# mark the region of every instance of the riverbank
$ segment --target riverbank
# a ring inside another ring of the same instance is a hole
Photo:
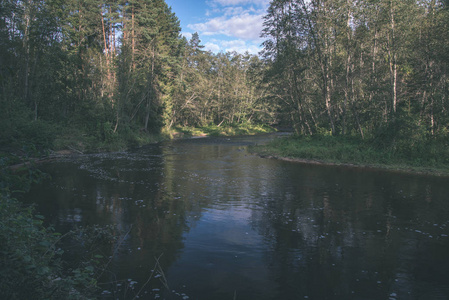
[[[0,169],[8,169],[14,171],[26,170],[30,166],[62,157],[89,153],[108,152],[125,151],[129,149],[173,139],[189,138],[194,137],[251,135],[267,133],[276,131],[271,127],[266,125],[252,124],[243,124],[221,125],[223,126],[211,125],[197,128],[193,127],[174,127],[170,129],[164,129],[158,133],[151,133],[143,131],[107,132],[90,134],[84,131],[72,128],[48,129],[49,126],[39,131],[39,135],[33,135],[33,138],[27,136],[11,139],[2,147],[0,147]]]
[[[384,147],[377,145],[374,140],[365,140],[355,137],[337,137],[325,136],[303,137],[293,136],[291,137],[277,139],[269,144],[250,147],[249,151],[266,158],[279,159],[294,162],[308,164],[334,165],[339,166],[388,170],[398,172],[403,172],[425,174],[441,176],[449,176],[449,154],[447,148],[441,145],[441,141],[430,141],[426,143],[405,148],[391,147]]]
[[[54,146],[56,151],[65,150],[74,153],[110,152],[113,151],[124,151],[128,149],[172,139],[187,138],[199,136],[225,136],[250,135],[273,132],[275,130],[267,125],[249,124],[234,124],[220,126],[214,125],[210,125],[202,127],[173,127],[169,129],[165,128],[157,133],[151,133],[143,131],[137,132],[121,132],[111,133],[101,137],[93,136],[80,132],[68,132],[59,136],[55,139]]]

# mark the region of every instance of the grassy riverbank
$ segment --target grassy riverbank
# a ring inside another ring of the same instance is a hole
[[[164,128],[159,132],[148,132],[123,128],[115,132],[110,125],[103,126],[90,130],[84,128],[67,127],[41,121],[37,121],[30,125],[19,127],[14,133],[0,135],[0,156],[0,166],[19,163],[24,159],[31,157],[36,158],[45,157],[54,152],[58,151],[62,151],[81,154],[82,153],[121,151],[166,140],[181,138],[187,138],[195,136],[224,136],[247,135],[259,134],[272,132],[275,130],[269,126],[249,123],[239,124],[222,124],[221,126],[211,125],[197,128],[191,127],[173,127],[169,129]]]
[[[80,153],[93,152],[120,151],[135,147],[167,140],[179,138],[186,138],[196,136],[223,136],[250,135],[271,132],[275,130],[270,127],[265,125],[249,124],[232,124],[223,126],[211,125],[197,128],[191,127],[174,127],[170,129],[162,129],[161,132],[155,132],[151,133],[142,131],[120,131],[116,132],[104,130],[93,135],[71,129],[58,136],[54,141],[53,147],[57,150],[61,150],[65,149]]]
[[[170,129],[164,129],[159,132],[149,132],[134,130],[122,130],[115,132],[108,126],[90,131],[69,127],[59,126],[45,122],[36,121],[33,126],[26,126],[7,136],[0,136],[0,170],[10,169],[15,171],[21,169],[25,170],[34,163],[46,161],[62,155],[107,152],[121,151],[167,140],[200,136],[229,136],[263,134],[275,131],[271,126],[247,123],[216,126],[218,125],[210,125],[198,128],[190,127],[174,127]]]
[[[278,139],[266,145],[257,146],[251,147],[250,151],[265,157],[273,157],[283,159],[295,160],[308,163],[316,163],[346,165],[369,167],[416,172],[444,175],[449,175],[449,148],[446,141],[436,139],[424,141],[420,143],[403,142],[389,143],[379,142],[375,139],[370,139],[364,140],[358,137],[306,136],[293,136],[291,137]]]
[[[193,127],[176,127],[172,129],[167,131],[171,138],[181,137],[204,136],[228,136],[247,135],[251,135],[267,133],[273,132],[275,131],[272,127],[265,125],[246,123],[242,124],[235,124],[220,126],[214,125],[210,125],[202,127],[197,128]]]

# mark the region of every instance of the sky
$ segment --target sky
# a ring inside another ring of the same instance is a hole
[[[206,51],[210,50],[214,53],[233,51],[244,53],[247,51],[251,54],[257,54],[261,49],[261,43],[264,41],[259,37],[263,26],[263,17],[266,13],[269,4],[269,0],[166,0],[166,2],[172,9],[180,21],[182,29],[182,35],[189,39],[193,33],[197,32]]]

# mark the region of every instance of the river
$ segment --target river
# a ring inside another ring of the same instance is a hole
[[[247,145],[265,142],[274,135],[249,137],[185,139],[147,146],[129,152],[84,155],[63,159],[45,164],[42,169],[52,177],[35,187],[25,196],[25,201],[37,203],[37,210],[59,231],[64,232],[80,225],[115,225],[117,237],[113,255],[107,271],[101,278],[103,299],[133,299],[136,295],[141,299],[243,299],[449,299],[449,179],[445,178],[366,169],[302,164],[258,157],[247,152]]]

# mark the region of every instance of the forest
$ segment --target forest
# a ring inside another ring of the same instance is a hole
[[[214,54],[204,51],[197,33],[188,41],[180,35],[181,30],[178,19],[163,0],[145,1],[59,1],[40,1],[2,1],[0,18],[1,50],[0,125],[2,129],[0,139],[2,144],[15,144],[31,143],[39,148],[45,148],[70,146],[79,150],[83,143],[93,144],[97,141],[107,145],[121,142],[125,146],[145,143],[150,135],[169,131],[176,126],[204,126],[212,124],[272,123],[272,114],[263,100],[263,91],[259,87],[262,61],[256,56],[227,53]]]
[[[382,133],[388,138],[423,138],[430,136],[445,135],[447,130],[448,64],[448,4],[440,1],[346,1],[272,1],[267,15],[263,34],[267,39],[264,43],[263,57],[271,62],[268,72],[272,88],[283,87],[274,92],[282,108],[289,110],[290,119],[299,134],[312,134],[325,131],[333,135],[358,135],[363,138]]]
[[[363,139],[375,137],[382,143],[413,140],[417,143],[447,136],[448,123],[449,5],[447,1],[425,0],[383,0],[271,1],[264,22],[262,52],[258,55],[231,53],[215,53],[204,51],[199,35],[195,33],[189,41],[181,35],[180,21],[163,0],[104,1],[100,0],[63,1],[57,0],[25,1],[6,0],[1,2],[0,25],[0,104],[1,144],[22,145],[29,143],[38,148],[82,147],[83,142],[131,145],[144,141],[149,134],[168,133],[176,128],[252,124],[280,125],[293,128],[300,135],[358,136]]]
[[[399,131],[410,129],[414,135],[443,135],[447,127],[448,90],[447,71],[449,54],[448,43],[448,3],[436,1],[342,1],[272,1],[267,15],[263,34],[267,39],[264,43],[264,57],[271,62],[268,72],[272,88],[282,86],[282,90],[276,90],[275,95],[284,108],[288,108],[291,121],[299,133],[308,134],[326,131],[333,135],[357,134],[363,138],[373,134],[380,128]],[[283,85],[275,84],[283,81]]]
[[[274,152],[283,156],[318,159],[328,159],[348,163],[415,166],[448,170],[448,116],[449,11],[449,1],[370,0],[362,1],[336,0],[332,1],[272,1],[265,19],[263,35],[265,39],[262,55],[266,65],[264,77],[271,92],[269,96],[278,105],[277,116],[284,121],[288,120],[300,138],[292,144],[288,141],[274,148]]]

